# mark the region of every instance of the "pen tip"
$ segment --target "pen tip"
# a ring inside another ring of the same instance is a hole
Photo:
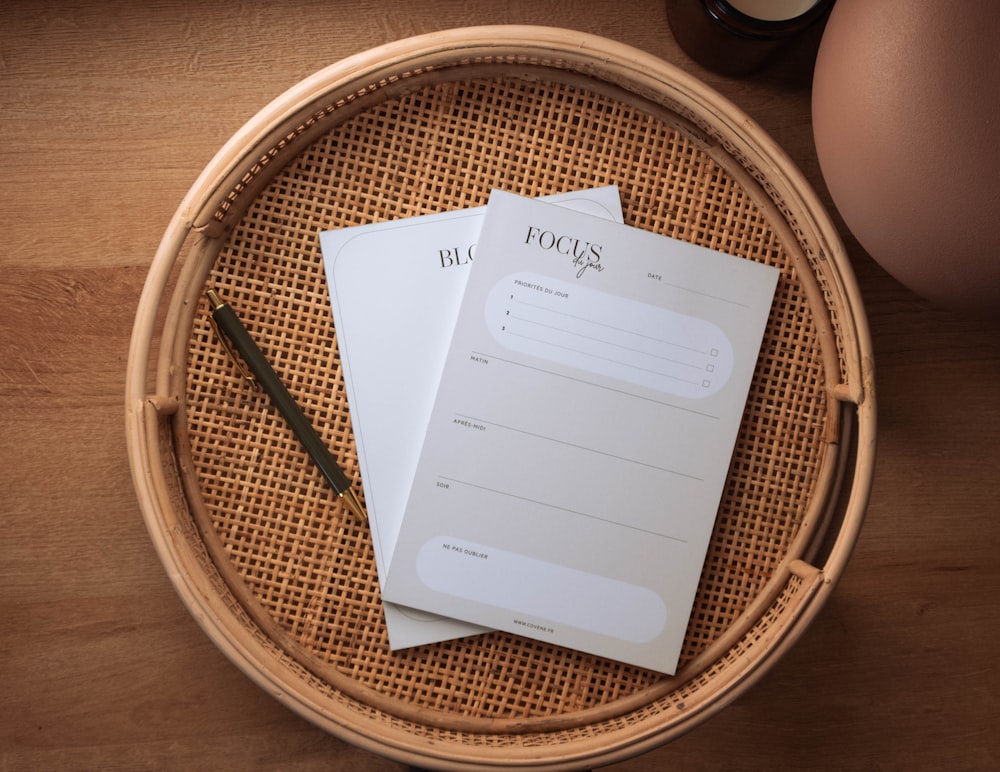
[[[348,488],[339,494],[347,507],[360,521],[365,522],[368,520],[367,514],[352,489]]]

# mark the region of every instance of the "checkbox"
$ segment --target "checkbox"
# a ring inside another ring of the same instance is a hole
[[[706,379],[702,381],[702,386],[705,388],[709,388],[711,384],[711,380]]]
[[[709,363],[706,367],[706,371],[710,372],[714,372],[715,368],[714,364]]]
[[[718,349],[713,348],[710,352],[710,356],[714,357],[718,357],[719,353]]]

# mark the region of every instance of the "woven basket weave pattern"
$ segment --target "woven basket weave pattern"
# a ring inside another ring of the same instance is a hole
[[[381,102],[321,135],[270,178],[235,224],[211,270],[210,281],[238,312],[347,473],[360,483],[318,236],[321,230],[484,204],[493,186],[532,196],[617,182],[628,224],[777,266],[782,273],[686,639],[681,665],[690,662],[738,620],[775,572],[799,531],[823,460],[827,405],[824,368],[810,305],[791,254],[799,244],[783,244],[759,205],[764,196],[706,153],[704,139],[676,123],[575,85],[511,78],[486,78],[435,83]],[[387,646],[371,544],[365,528],[346,517],[282,420],[262,396],[244,387],[200,314],[189,342],[184,418],[185,434],[206,518],[202,525],[213,563],[230,562],[229,591],[240,581],[250,592],[241,602],[264,631],[259,638],[329,699],[341,701],[346,678],[376,695],[356,708],[408,723],[406,731],[448,734],[447,725],[492,735],[491,743],[510,743],[504,718],[521,722],[516,745],[530,744],[529,734],[557,717],[572,733],[614,731],[616,720],[593,722],[589,711],[632,696],[640,712],[675,709],[711,685],[711,670],[685,681],[498,632],[391,654]],[[793,579],[743,640],[747,647],[797,598],[800,583]],[[218,212],[225,217],[246,186],[244,179]],[[468,742],[461,732],[450,741]]]

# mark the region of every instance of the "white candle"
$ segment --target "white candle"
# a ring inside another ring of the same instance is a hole
[[[760,20],[771,21],[785,21],[802,15],[818,4],[819,0],[727,0],[732,7],[746,15]]]

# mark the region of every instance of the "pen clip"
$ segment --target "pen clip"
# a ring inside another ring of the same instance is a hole
[[[240,376],[252,386],[256,390],[260,390],[259,384],[254,376],[248,369],[244,363],[239,359],[229,342],[219,327],[212,313],[210,311],[208,318],[209,323],[222,346],[229,359],[239,372]]]

